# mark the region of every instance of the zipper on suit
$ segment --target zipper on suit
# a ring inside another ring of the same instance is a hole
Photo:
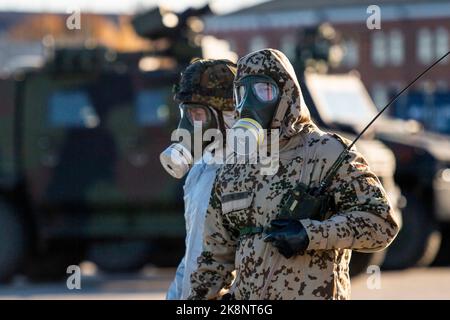
[[[260,298],[261,300],[265,300],[267,295],[268,286],[270,285],[274,272],[278,269],[278,267],[280,260],[281,257],[280,254],[277,254],[275,260],[275,261],[271,269],[270,270],[268,277],[264,286],[261,292]]]

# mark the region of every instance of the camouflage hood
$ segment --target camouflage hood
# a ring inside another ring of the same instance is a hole
[[[236,80],[248,75],[266,75],[272,78],[277,84],[280,91],[281,99],[273,118],[271,128],[281,128],[280,139],[288,139],[302,131],[305,124],[311,122],[309,111],[304,101],[303,96],[294,69],[286,56],[280,51],[273,49],[264,49],[249,54],[239,59]]]

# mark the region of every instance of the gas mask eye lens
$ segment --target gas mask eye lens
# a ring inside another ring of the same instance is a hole
[[[244,86],[240,86],[238,87],[239,91],[239,95],[240,99],[239,98],[240,102],[239,100],[240,103],[245,95],[245,88]]]
[[[194,108],[188,108],[186,111],[191,123],[194,123],[194,121],[199,121],[203,123],[207,122],[208,118],[207,114],[205,109],[193,107]]]
[[[185,103],[187,104],[181,104],[180,107],[181,114],[182,118],[186,118],[190,123],[191,125],[195,126],[195,123],[201,122],[202,126],[206,126],[210,124],[212,120],[212,116],[211,112],[208,107],[196,104],[189,104]]]
[[[258,82],[253,85],[253,87],[255,94],[260,101],[264,102],[268,102],[272,101],[276,99],[278,95],[277,87],[274,84],[266,82]]]
[[[245,87],[241,85],[234,87],[235,101],[236,99],[236,105],[239,105],[242,101],[245,94]]]

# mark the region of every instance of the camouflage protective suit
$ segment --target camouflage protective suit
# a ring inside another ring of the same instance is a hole
[[[236,269],[236,277],[229,292],[237,299],[348,299],[350,295],[349,263],[352,250],[371,251],[381,250],[389,245],[398,232],[399,225],[378,178],[370,170],[367,163],[360,153],[352,149],[333,180],[328,190],[334,200],[335,210],[330,218],[322,222],[305,219],[301,221],[307,232],[310,241],[306,252],[286,260],[273,245],[262,240],[264,233],[239,237],[240,228],[250,225],[267,227],[279,213],[287,192],[301,182],[316,186],[343,149],[343,139],[336,135],[321,131],[312,123],[291,64],[281,52],[271,49],[265,49],[247,55],[239,60],[236,79],[251,74],[266,74],[277,82],[282,96],[272,122],[272,128],[280,128],[280,155],[278,172],[273,175],[260,175],[258,164],[226,164],[219,169],[207,211],[202,253],[198,260],[198,268],[191,276],[192,290],[189,299],[214,299],[222,287],[231,285],[232,279],[231,272]]]

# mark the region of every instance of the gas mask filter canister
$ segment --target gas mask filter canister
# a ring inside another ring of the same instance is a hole
[[[164,150],[160,155],[160,161],[165,170],[171,175],[175,178],[180,179],[189,171],[193,163],[193,158],[189,150],[180,143],[174,143]]]

